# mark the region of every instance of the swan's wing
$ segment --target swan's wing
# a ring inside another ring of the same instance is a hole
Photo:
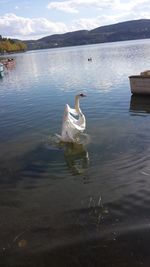
[[[70,109],[69,105],[66,105],[65,107],[63,119],[62,124],[62,129],[61,134],[62,140],[67,142],[68,141],[73,141],[73,124],[70,119],[71,118],[70,111],[71,107]]]
[[[78,116],[78,114],[76,110],[71,108],[70,107],[67,103],[66,106],[65,110],[69,113],[70,113],[75,116]]]
[[[84,114],[80,111],[80,113],[76,111],[76,109],[69,108],[71,107],[67,104],[66,105],[64,114],[67,119],[69,119],[72,124],[79,129],[83,129],[81,130],[85,129],[85,125],[86,123]],[[78,116],[78,119],[74,117],[75,116]],[[72,116],[73,114],[74,116]]]
[[[86,124],[85,116],[84,115],[81,111],[80,109],[80,112],[78,112],[74,109],[70,108],[70,106],[68,105],[66,105],[66,109],[68,113],[68,118],[73,125],[77,130],[81,131],[85,130]],[[75,116],[78,116],[78,119],[74,117]],[[73,114],[74,116],[72,116]]]
[[[85,121],[81,120],[79,116],[79,119],[77,120],[72,117],[70,116],[69,115],[68,119],[70,123],[70,126],[73,128],[78,129],[76,130],[81,131],[85,130]]]
[[[63,121],[62,126],[62,131],[61,135],[63,140],[66,141],[74,141],[74,140],[76,136],[79,132],[83,132],[85,129],[85,118],[83,114],[82,115],[77,113],[75,109],[72,109],[68,106],[70,105],[66,105],[64,113]],[[77,115],[79,115],[79,119],[74,118],[72,114]]]

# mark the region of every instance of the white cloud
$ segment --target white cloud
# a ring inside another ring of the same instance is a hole
[[[127,13],[125,13],[120,15],[120,14],[113,16],[103,15],[93,18],[83,18],[76,20],[74,20],[72,25],[70,26],[73,31],[75,30],[86,29],[90,30],[98,27],[107,25],[114,24],[121,21],[129,20],[130,18]]]
[[[118,10],[123,11],[133,12],[137,9],[140,9],[141,11],[146,9],[147,7],[147,3],[149,6],[149,0],[137,0],[131,1],[133,0],[129,0],[126,2],[122,2],[118,1],[117,5],[115,7],[116,11],[118,8]]]
[[[140,13],[136,12],[132,11],[132,12],[127,11],[123,11],[125,12],[117,13],[114,15],[103,15],[92,18],[81,18],[77,20],[74,20],[70,26],[70,30],[74,31],[76,30],[85,29],[89,30],[102,26],[109,25],[125,21],[134,20],[144,18],[150,19],[150,14],[148,11],[138,12]]]
[[[5,37],[15,38],[22,39],[36,39],[57,33],[64,33],[66,32],[84,29],[90,30],[98,27],[128,20],[138,19],[145,18],[150,18],[150,12],[149,14],[150,6],[150,0],[133,0],[135,1],[127,0],[68,0],[61,2],[52,2],[49,4],[49,8],[55,8],[64,11],[73,13],[77,13],[79,11],[79,7],[87,7],[86,17],[84,17],[84,13],[80,13],[75,16],[76,18],[78,15],[78,19],[74,19],[73,14],[72,15],[72,19],[68,22],[55,22],[50,20],[43,17],[39,18],[27,18],[15,15],[16,14],[11,13],[0,16],[0,34]],[[90,17],[90,7],[95,8],[93,7],[99,8],[99,16]]]
[[[109,8],[114,7],[112,6],[117,5],[118,1],[118,0],[84,0],[66,0],[68,1],[56,2],[58,1],[50,2],[47,7],[49,9],[55,9],[66,12],[75,13],[79,12],[79,8],[82,7],[92,7],[94,6],[96,8],[107,8],[109,5]]]
[[[93,18],[90,19],[86,18],[82,18],[78,20],[74,20],[72,27],[72,30],[86,29],[90,30],[101,26],[103,25],[107,25],[113,23],[115,23],[117,20],[115,16],[115,19],[112,15],[112,17],[103,15],[104,16],[100,16]]]
[[[72,1],[67,1],[65,2],[51,2],[48,6],[49,9],[55,9],[63,11],[69,13],[76,13],[79,11],[74,7],[74,3],[73,5]]]
[[[142,10],[147,6],[145,5],[150,5],[149,2],[149,0],[128,0],[124,1],[118,0],[67,0],[65,1],[60,1],[62,2],[54,1],[49,3],[47,7],[49,9],[56,9],[64,12],[71,13],[78,13],[81,7],[82,8],[86,8],[91,7],[98,8],[101,10],[105,10],[106,13],[109,10],[114,11],[112,10],[121,11],[132,11],[136,8],[142,8]]]
[[[14,38],[30,39],[33,38],[40,38],[41,36],[50,35],[56,33],[62,33],[68,31],[67,27],[64,23],[58,22],[54,22],[44,18],[32,18],[34,19],[29,18],[19,17],[14,14],[10,13],[8,14],[3,15],[5,16],[0,16],[0,34],[7,37]]]

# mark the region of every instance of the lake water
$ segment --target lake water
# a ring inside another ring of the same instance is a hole
[[[150,97],[135,97],[131,96],[128,76],[139,73],[150,68],[150,40],[140,40],[96,45],[34,51],[13,55],[16,61],[14,68],[6,69],[4,77],[0,81],[0,226],[0,266],[28,267],[39,266],[66,266],[108,266],[122,267],[129,266],[150,266],[149,244],[150,240]],[[81,92],[86,93],[87,97],[80,101],[82,111],[85,115],[87,123],[86,132],[88,141],[83,145],[59,145],[54,134],[60,134],[62,118],[65,104],[74,105],[74,96]],[[88,57],[92,57],[92,62],[88,61]]]

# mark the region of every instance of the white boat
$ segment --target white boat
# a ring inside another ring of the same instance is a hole
[[[133,94],[150,94],[150,70],[146,70],[146,71],[140,73],[140,75],[135,75],[129,76],[131,92]]]
[[[0,63],[0,72],[4,71],[4,67],[2,63]]]
[[[4,66],[1,62],[0,64],[0,77],[3,77],[4,73]]]

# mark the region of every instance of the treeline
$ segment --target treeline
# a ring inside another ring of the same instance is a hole
[[[26,44],[24,42],[16,40],[13,40],[9,38],[2,38],[1,34],[0,37],[0,53],[2,53],[2,54],[6,52],[18,52],[25,51],[27,48]]]

